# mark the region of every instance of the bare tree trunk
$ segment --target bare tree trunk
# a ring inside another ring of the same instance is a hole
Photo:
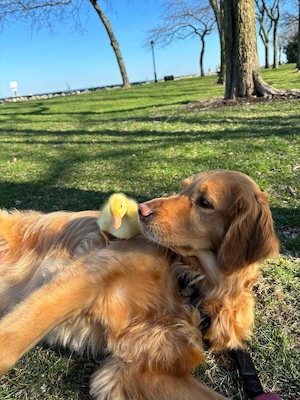
[[[220,35],[221,57],[220,74],[218,83],[223,84],[225,84],[226,76],[226,60],[225,41],[224,21],[224,0],[220,0],[220,9],[221,29]]]
[[[226,82],[225,99],[231,99],[239,97],[249,97],[253,95],[263,96],[267,95],[271,95],[279,92],[263,81],[260,74],[257,49],[254,0],[225,0],[225,29],[226,51]]]
[[[267,7],[266,0],[262,0],[263,7],[273,24],[273,69],[277,69],[279,65],[278,58],[278,28],[280,17],[280,12],[281,0],[278,0],[274,1],[272,7],[270,8]]]
[[[270,43],[269,39],[269,35],[273,25],[273,20],[268,17],[269,21],[266,20],[266,11],[264,6],[264,2],[261,3],[260,0],[255,0],[256,7],[257,11],[256,17],[259,24],[259,34],[264,45],[265,51],[265,67],[267,70],[270,66],[269,61],[269,54],[270,50],[269,43]]]
[[[201,76],[205,76],[204,68],[203,64],[205,48],[205,41],[204,36],[201,36],[201,44],[200,61],[200,74]]]
[[[268,69],[270,68],[269,59],[269,41],[267,41],[265,45],[265,68]]]
[[[273,63],[273,69],[278,69],[279,65],[279,55],[278,36],[278,28],[280,16],[280,0],[278,0],[278,4],[277,9],[278,7],[277,16],[273,21],[274,22],[273,39],[274,54]]]
[[[224,0],[220,0],[218,4],[218,0],[209,0],[211,6],[214,12],[215,17],[217,22],[218,29],[220,42],[220,70],[217,83],[222,84],[226,83],[225,82],[226,70],[226,60],[225,47],[224,24]]]
[[[299,72],[300,70],[300,0],[298,0],[299,11],[298,14],[298,35],[297,50],[296,67],[298,70]]]
[[[124,61],[120,50],[119,45],[113,32],[111,25],[109,21],[99,6],[97,2],[97,0],[90,0],[91,3],[101,20],[105,28],[110,39],[111,45],[113,48],[114,52],[116,56],[120,71],[122,77],[123,85],[124,88],[128,88],[131,86],[128,77]]]
[[[275,23],[274,25],[273,38],[273,45],[274,49],[273,60],[273,69],[278,69],[279,65],[279,53],[278,40],[278,36],[277,32],[278,24]]]
[[[259,29],[259,34],[261,38],[264,45],[265,55],[265,68],[268,69],[269,69],[270,66],[269,61],[270,48],[269,45],[269,39],[267,35],[266,37],[266,31],[265,33],[263,27],[261,27],[260,31]]]

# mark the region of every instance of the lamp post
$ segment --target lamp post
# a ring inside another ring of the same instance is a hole
[[[156,84],[157,80],[156,69],[155,63],[154,48],[154,42],[155,41],[151,40],[150,45],[151,45],[152,53],[153,62],[154,76],[154,81]]]

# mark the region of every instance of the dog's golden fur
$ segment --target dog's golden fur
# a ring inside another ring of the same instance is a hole
[[[259,266],[264,259],[277,254],[278,246],[267,198],[250,178],[238,172],[218,170],[198,174],[185,180],[180,193],[171,197],[155,199],[140,205],[140,217],[143,234],[129,240],[111,242],[107,248],[97,225],[98,212],[90,211],[73,213],[63,212],[44,214],[34,212],[0,211],[0,313],[3,317],[0,323],[0,374],[5,373],[27,351],[42,339],[53,345],[61,344],[79,352],[87,350],[96,355],[106,349],[110,354],[104,364],[92,377],[91,392],[96,399],[131,400],[219,399],[224,398],[193,378],[189,371],[204,360],[203,338],[199,328],[201,317],[199,309],[210,318],[211,324],[205,335],[213,350],[241,347],[244,339],[250,337],[253,320],[253,302],[252,286],[257,278]],[[179,280],[187,282],[187,294],[191,289],[199,291],[198,307],[191,306],[180,291]]]

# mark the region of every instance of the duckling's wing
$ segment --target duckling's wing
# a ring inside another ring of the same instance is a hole
[[[107,230],[112,224],[112,216],[110,211],[110,207],[109,203],[106,203],[102,208],[100,211],[98,220],[98,224],[102,230]]]

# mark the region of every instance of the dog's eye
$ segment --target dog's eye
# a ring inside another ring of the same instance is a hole
[[[206,197],[202,195],[202,196],[197,199],[196,201],[196,205],[206,209],[214,209],[214,206],[205,198]]]

